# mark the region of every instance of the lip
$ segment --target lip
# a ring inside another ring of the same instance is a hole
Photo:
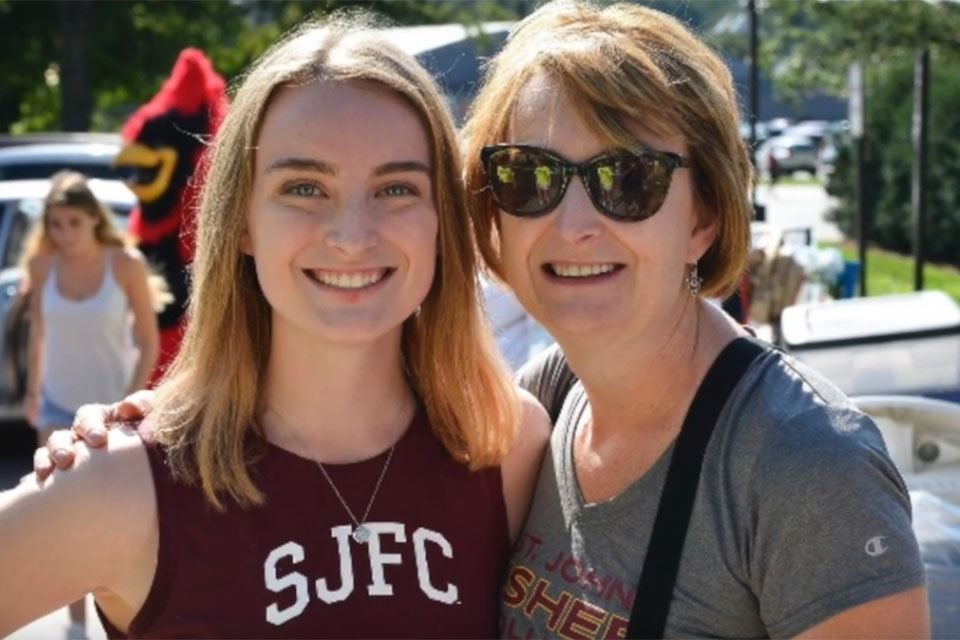
[[[550,261],[542,264],[540,270],[544,277],[548,282],[566,286],[586,286],[606,283],[616,280],[625,269],[626,264],[615,262],[580,262],[558,261]],[[591,267],[597,265],[613,265],[613,271],[591,275],[574,277],[557,275],[551,265],[561,265],[567,267]]]
[[[374,267],[362,269],[325,269],[317,268],[301,270],[306,279],[315,287],[325,292],[337,294],[352,301],[374,293],[383,288],[396,272],[396,267]],[[355,288],[340,287],[323,282],[315,272],[319,271],[345,276],[361,276],[380,271],[384,272],[381,278],[372,284]]]

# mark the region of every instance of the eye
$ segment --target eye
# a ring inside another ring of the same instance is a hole
[[[415,196],[419,195],[419,190],[412,185],[401,183],[396,183],[387,186],[380,191],[380,193],[388,197],[392,197]]]
[[[311,182],[296,182],[283,185],[281,189],[281,194],[297,197],[310,198],[316,197],[324,195],[324,193],[320,186]]]

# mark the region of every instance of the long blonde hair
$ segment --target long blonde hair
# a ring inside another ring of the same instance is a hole
[[[75,171],[63,170],[51,176],[51,186],[45,199],[42,215],[38,223],[34,224],[24,243],[24,249],[19,262],[21,267],[25,267],[29,261],[38,255],[56,253],[56,248],[50,236],[50,212],[52,208],[60,206],[78,209],[96,221],[94,232],[96,241],[102,246],[127,249],[135,246],[133,239],[124,233],[117,225],[113,214],[109,207],[98,199],[89,186],[86,176]],[[151,302],[155,311],[159,312],[173,300],[166,282],[161,276],[151,273],[148,277]],[[28,291],[33,285],[27,281]]]
[[[659,11],[626,3],[605,6],[573,0],[558,0],[541,6],[514,29],[503,49],[491,62],[465,127],[465,172],[467,189],[477,196],[471,200],[471,216],[476,231],[478,247],[488,268],[503,280],[498,244],[497,208],[486,186],[480,151],[485,146],[507,140],[511,118],[523,89],[537,74],[545,74],[562,86],[581,116],[605,143],[629,148],[638,144],[628,125],[638,123],[657,134],[680,133],[687,141],[697,210],[704,222],[717,222],[717,238],[699,263],[703,295],[722,297],[734,290],[746,265],[751,213],[748,196],[754,175],[746,147],[740,139],[738,101],[729,69],[714,51],[677,20]]]
[[[272,311],[259,286],[252,260],[241,251],[253,178],[253,152],[266,109],[277,89],[318,81],[370,81],[402,96],[418,112],[431,143],[434,196],[439,218],[437,265],[434,280],[419,312],[404,322],[402,346],[410,383],[426,408],[432,427],[451,455],[475,468],[498,463],[510,447],[520,418],[520,407],[510,377],[478,307],[477,265],[467,217],[456,136],[448,107],[429,75],[416,61],[380,36],[369,18],[354,14],[301,25],[266,52],[244,76],[212,147],[199,215],[188,326],[179,352],[159,388],[155,412],[157,441],[167,447],[174,474],[188,481],[199,481],[210,503],[221,509],[224,495],[242,505],[261,504],[264,497],[251,478],[246,465],[257,458],[264,442],[258,417],[264,406],[260,379],[268,363]]]

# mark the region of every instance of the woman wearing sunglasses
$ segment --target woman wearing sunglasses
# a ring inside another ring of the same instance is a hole
[[[702,299],[730,292],[743,269],[749,236],[750,161],[738,135],[738,113],[730,73],[720,59],[679,23],[655,11],[625,4],[606,8],[563,2],[544,5],[521,24],[493,62],[468,124],[465,167],[477,244],[485,261],[560,344],[521,371],[521,383],[541,399],[556,424],[524,531],[517,542],[501,600],[501,634],[505,637],[811,636],[828,637],[921,637],[929,634],[923,571],[910,523],[909,497],[874,425],[821,376],[748,339],[746,332]],[[103,417],[134,417],[141,407],[129,402],[92,418],[77,431],[93,444],[102,441]],[[69,461],[69,435],[59,433],[50,447]],[[41,472],[50,467],[43,450],[36,465]]]
[[[519,25],[492,63],[466,126],[466,177],[479,249],[489,269],[510,285],[520,301],[559,343],[520,371],[521,382],[551,412],[555,427],[524,532],[516,547],[501,602],[501,634],[506,637],[918,637],[930,634],[923,571],[911,525],[909,497],[875,426],[828,382],[772,348],[764,348],[703,297],[731,293],[744,267],[749,239],[751,165],[738,133],[739,116],[730,71],[716,55],[677,21],[653,10],[625,4],[606,7],[562,2],[545,5]]]

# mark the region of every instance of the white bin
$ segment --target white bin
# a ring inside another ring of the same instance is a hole
[[[960,307],[942,291],[923,292],[794,305],[785,309],[781,318],[781,341],[785,350],[832,381],[848,395],[877,394],[948,393],[960,391]]]

